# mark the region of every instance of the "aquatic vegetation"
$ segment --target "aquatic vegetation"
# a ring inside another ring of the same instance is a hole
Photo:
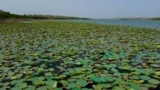
[[[101,90],[105,89],[110,90],[139,90],[156,89],[160,83],[160,31],[155,29],[138,28],[119,26],[100,25],[94,24],[73,23],[65,22],[48,22],[44,22],[30,23],[20,23],[0,24],[0,82],[0,89],[22,90],[63,90],[67,89],[80,90]]]

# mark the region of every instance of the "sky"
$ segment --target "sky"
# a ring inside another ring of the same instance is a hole
[[[12,13],[19,14],[36,14],[53,15],[72,16],[80,17],[95,18],[113,18],[132,17],[160,17],[160,0],[0,0],[0,10],[3,10],[8,11]]]

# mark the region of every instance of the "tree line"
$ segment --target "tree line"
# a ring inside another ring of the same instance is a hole
[[[87,19],[89,18],[84,18],[74,17],[62,16],[48,15],[37,15],[39,14],[29,15],[26,14],[24,15],[12,14],[12,13],[1,10],[0,11],[0,20],[11,19],[11,18],[18,19]]]

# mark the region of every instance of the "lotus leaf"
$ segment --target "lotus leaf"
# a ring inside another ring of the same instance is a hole
[[[146,75],[142,75],[138,77],[140,77],[140,79],[144,80],[148,80],[152,79],[148,76]]]
[[[47,83],[46,84],[52,87],[53,88],[57,88],[57,81],[49,80],[45,82]]]
[[[150,79],[148,82],[152,84],[160,84],[160,81],[155,79]]]
[[[37,80],[32,81],[33,85],[38,86],[44,85],[46,83],[42,80],[41,80],[35,79]]]
[[[7,86],[11,83],[7,82],[3,84],[3,86]]]
[[[22,89],[18,87],[14,87],[10,90],[22,90]],[[3,89],[1,90],[5,90],[7,89]]]
[[[45,75],[46,77],[51,76],[52,76],[54,75],[50,72],[49,72],[45,73]]]
[[[152,67],[156,68],[160,68],[160,65],[158,64],[151,64]]]
[[[18,83],[15,85],[21,89],[27,88],[27,83]]]
[[[130,78],[130,79],[134,79],[138,80],[140,78],[136,75],[132,75]]]
[[[83,80],[80,80],[76,82],[77,87],[85,87],[87,85],[87,81]]]
[[[99,84],[97,85],[93,85],[94,90],[102,90],[103,87]]]
[[[71,90],[82,90],[79,88],[74,88]]]
[[[92,90],[94,89],[83,88],[80,90]]]
[[[41,81],[45,80],[45,77],[44,77],[40,76],[42,77],[37,77],[38,80],[43,80]]]
[[[35,90],[48,90],[46,86],[40,86],[42,87],[39,87]]]
[[[121,87],[113,87],[113,90],[125,90],[125,88]]]
[[[140,86],[138,84],[134,83],[128,83],[131,85],[131,89],[136,90],[141,90]]]
[[[156,76],[160,76],[160,70],[159,72],[155,72],[155,74]]]
[[[144,80],[138,80],[134,81],[135,83],[140,84],[144,83]]]
[[[35,90],[37,88],[35,86],[29,85],[28,86],[28,87],[23,90]]]
[[[64,80],[62,80],[60,81],[63,86],[67,86],[68,82]]]
[[[76,87],[76,84],[74,83],[68,83],[67,88],[68,89],[72,89]]]

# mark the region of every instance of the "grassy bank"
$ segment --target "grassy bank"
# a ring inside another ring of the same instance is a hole
[[[111,26],[92,24],[75,23],[63,22],[55,22],[24,23],[4,24],[0,24],[0,82],[0,89],[5,89],[19,90],[23,89],[24,90],[46,90],[47,87],[50,90],[63,90],[67,89],[80,90],[100,90],[104,89],[111,90],[155,90],[160,83],[160,31],[151,29],[137,28],[128,27],[120,26]]]

